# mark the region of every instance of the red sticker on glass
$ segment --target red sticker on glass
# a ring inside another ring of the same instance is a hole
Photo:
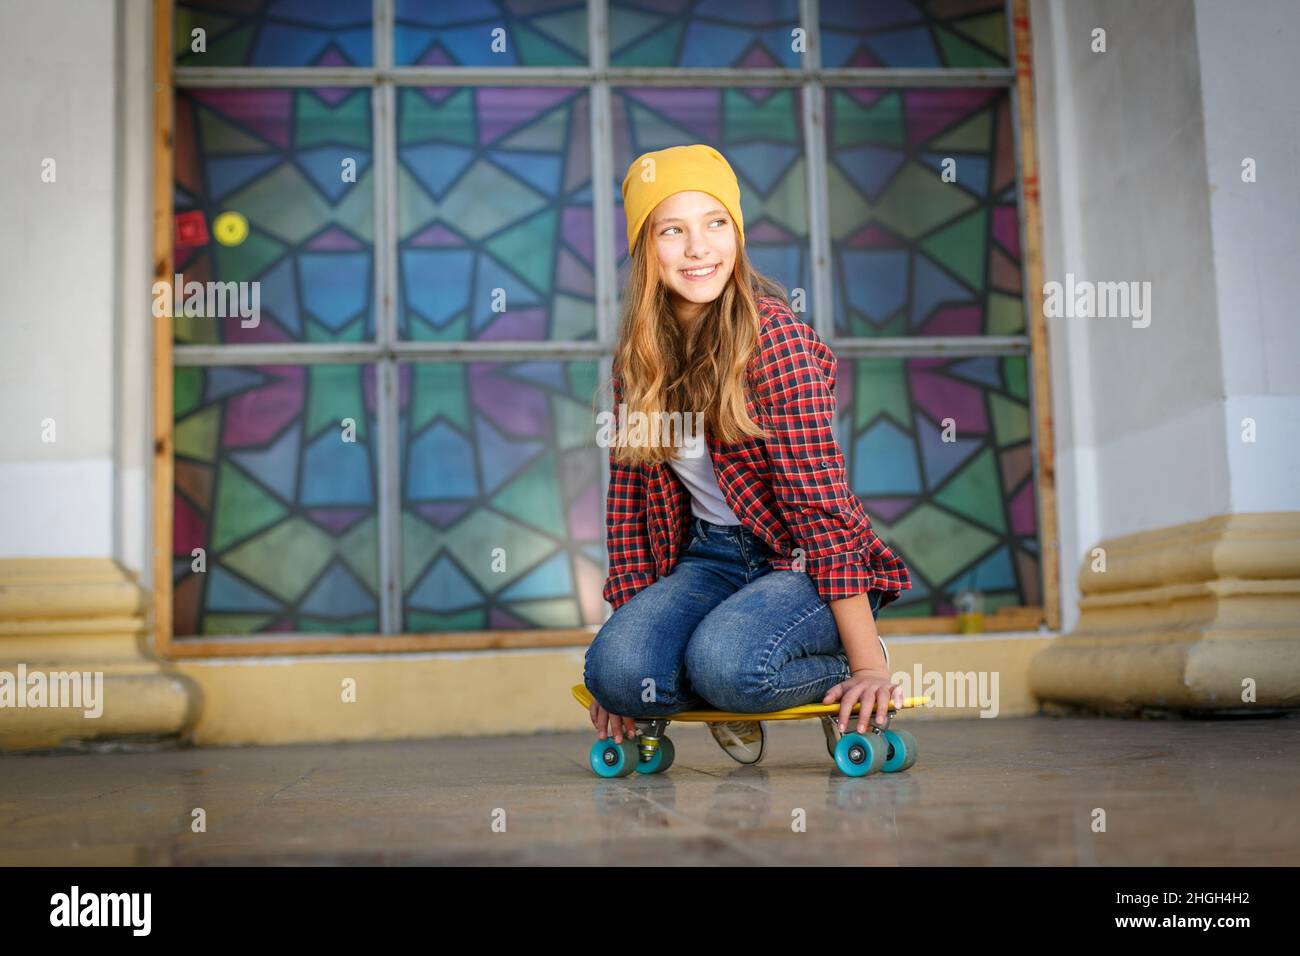
[[[209,238],[204,213],[200,210],[193,210],[175,214],[175,245],[199,246],[208,244]]]

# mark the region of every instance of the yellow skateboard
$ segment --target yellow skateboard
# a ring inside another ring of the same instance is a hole
[[[710,709],[679,712],[668,717],[645,718],[651,725],[633,739],[625,737],[622,743],[615,743],[612,737],[595,741],[590,752],[590,767],[596,775],[609,778],[627,776],[634,772],[647,774],[666,771],[673,763],[676,748],[664,732],[671,721],[698,722],[791,720],[838,714],[841,705],[835,704],[808,704],[768,713],[736,713]],[[884,729],[869,721],[866,733],[847,732],[840,735],[834,754],[835,765],[843,774],[853,777],[865,776],[875,772],[900,772],[912,766],[918,757],[917,741],[908,730],[890,728],[890,722],[899,709],[891,702]],[[588,711],[594,699],[584,684],[572,687],[572,695]],[[925,697],[908,697],[903,702],[902,708],[922,707],[929,703]],[[856,703],[851,712],[857,714],[860,708]]]

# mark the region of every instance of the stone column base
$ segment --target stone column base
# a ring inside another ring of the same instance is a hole
[[[1257,715],[1300,706],[1300,512],[1227,514],[1192,523],[1110,539],[1087,557],[1080,573],[1081,618],[1075,631],[1052,641],[1030,662],[1030,690],[1046,703],[1116,714],[1163,713],[1236,713]]]
[[[143,740],[182,739],[198,720],[198,685],[153,657],[149,649],[147,594],[131,575],[110,559],[47,558],[0,560],[0,751],[54,748],[107,738]]]

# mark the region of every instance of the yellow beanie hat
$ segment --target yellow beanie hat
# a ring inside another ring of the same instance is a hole
[[[646,219],[661,201],[676,193],[686,191],[701,191],[716,197],[732,216],[737,228],[740,244],[744,245],[744,232],[739,183],[730,165],[720,152],[706,144],[685,145],[644,153],[632,162],[622,184],[622,194],[627,223],[627,238],[629,255]]]

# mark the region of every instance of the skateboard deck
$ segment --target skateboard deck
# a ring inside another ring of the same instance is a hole
[[[772,712],[758,713],[741,713],[711,709],[690,710],[659,718],[636,718],[640,722],[651,722],[649,730],[616,744],[612,738],[597,740],[591,749],[590,760],[592,771],[601,777],[622,777],[634,772],[647,773],[664,772],[673,763],[675,752],[672,741],[662,733],[672,721],[703,722],[794,720],[839,714],[839,702],[830,704],[808,704]],[[841,734],[832,756],[838,769],[847,776],[865,776],[878,771],[897,772],[908,769],[915,763],[918,753],[916,740],[907,730],[891,728],[890,722],[900,710],[926,706],[928,699],[923,697],[905,697],[901,709],[891,701],[884,729],[869,722],[866,732],[847,731]],[[572,695],[588,711],[594,699],[584,684],[572,686]],[[854,704],[850,713],[858,714],[860,704]]]

